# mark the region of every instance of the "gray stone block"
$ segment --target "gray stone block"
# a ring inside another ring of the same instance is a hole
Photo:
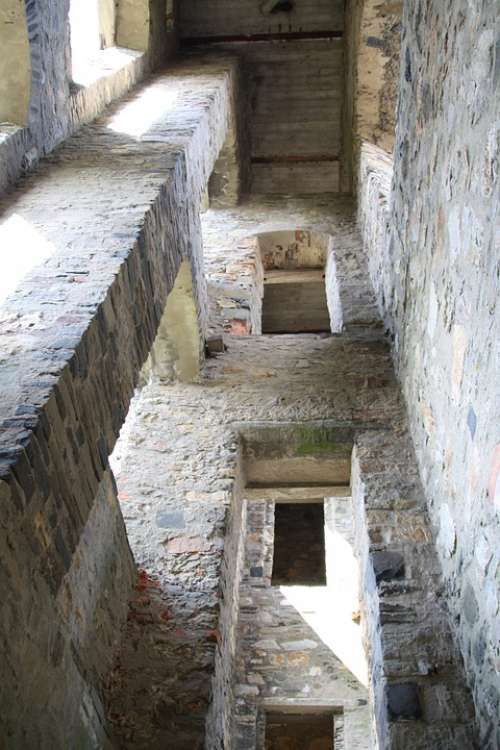
[[[418,686],[413,683],[397,683],[386,685],[386,694],[388,714],[391,721],[406,720],[417,720],[422,718],[422,710],[420,702]]]
[[[387,581],[403,578],[405,574],[405,564],[403,555],[401,553],[392,551],[378,551],[370,553],[376,582]]]

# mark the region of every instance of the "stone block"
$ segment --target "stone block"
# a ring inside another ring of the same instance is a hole
[[[185,517],[183,511],[175,510],[177,511],[160,511],[157,515],[156,522],[159,528],[181,529],[185,527]]]
[[[371,553],[371,560],[377,584],[382,581],[389,581],[396,579],[403,578],[405,574],[405,564],[403,555],[399,552],[391,551],[377,551]]]
[[[396,683],[386,685],[386,696],[388,713],[390,721],[406,720],[417,720],[422,718],[422,710],[420,702],[418,686],[414,683]]]
[[[207,356],[215,356],[225,351],[224,341],[222,336],[209,336],[205,341],[205,348]]]

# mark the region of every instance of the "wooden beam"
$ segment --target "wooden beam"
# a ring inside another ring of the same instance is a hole
[[[230,43],[264,42],[283,41],[297,41],[343,39],[343,30],[325,30],[327,31],[291,32],[278,32],[243,34],[220,35],[185,37],[181,38],[180,43],[182,47],[194,46],[211,44]]]

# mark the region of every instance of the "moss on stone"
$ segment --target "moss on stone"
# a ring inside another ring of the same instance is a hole
[[[346,440],[347,436],[345,435],[343,430],[340,431],[334,428],[312,426],[300,427],[297,449],[297,456],[315,455],[319,453],[323,453],[348,455],[352,447],[352,443]],[[343,438],[339,442],[339,437]]]

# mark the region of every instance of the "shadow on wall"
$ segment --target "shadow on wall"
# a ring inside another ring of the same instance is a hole
[[[200,371],[201,353],[201,338],[197,308],[193,290],[193,281],[190,261],[183,258],[173,288],[168,296],[165,308],[152,349],[141,375],[143,381],[152,377],[164,382],[173,382],[177,380],[184,382],[193,382],[198,376]]]

